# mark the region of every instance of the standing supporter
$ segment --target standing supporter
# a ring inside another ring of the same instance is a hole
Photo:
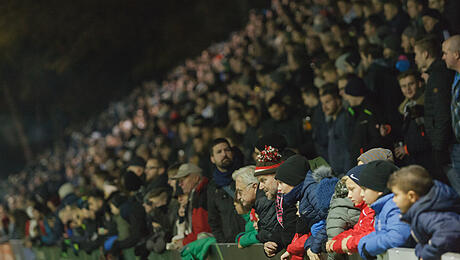
[[[203,232],[212,232],[208,221],[209,217],[208,212],[208,191],[209,187],[208,184],[209,180],[205,177],[201,175],[202,169],[195,165],[190,163],[180,165],[176,175],[173,178],[177,180],[181,189],[188,199],[188,201],[185,212],[188,216],[184,216],[190,228],[190,233],[187,233],[183,240],[175,240],[174,242],[180,247],[196,240],[198,235]]]
[[[456,191],[460,194],[460,35],[453,36],[443,43],[442,47],[443,53],[443,60],[445,61],[447,68],[455,71],[456,72],[454,80],[452,84],[451,116],[452,120],[452,126],[455,137],[455,139],[451,153],[452,167],[448,174],[450,182]]]
[[[219,138],[214,140],[211,146],[210,159],[215,166],[212,179],[207,189],[208,213],[208,222],[214,236],[219,243],[228,243],[233,242],[236,235],[244,230],[244,220],[236,212],[233,204],[235,191],[235,184],[231,177],[234,170],[239,168],[241,164],[238,157],[235,154],[227,140],[223,138]]]
[[[422,79],[416,71],[408,71],[400,74],[398,77],[400,85],[401,91],[405,97],[405,99],[399,107],[399,111],[404,117],[402,132],[403,144],[397,146],[394,150],[395,155],[399,160],[403,160],[405,165],[416,164],[422,165],[431,170],[431,145],[426,134],[423,117],[424,115],[424,88]]]
[[[320,98],[321,103],[328,126],[328,157],[332,168],[338,176],[343,175],[351,166],[351,160],[348,151],[347,119],[347,112],[343,109],[337,86],[333,84],[326,84],[323,88]]]
[[[382,139],[376,127],[379,121],[376,114],[377,113],[371,100],[367,97],[368,91],[363,80],[355,76],[350,78],[345,88],[344,98],[350,105],[347,116],[348,123],[347,130],[349,134],[347,135],[350,137],[348,149],[350,153],[350,159],[354,163],[354,159],[351,158],[357,158],[366,151],[371,148],[382,146]]]
[[[426,73],[428,77],[426,81],[424,115],[424,122],[427,135],[430,140],[432,148],[432,158],[434,170],[431,173],[435,179],[445,182],[447,182],[445,171],[450,160],[446,153],[449,149],[452,139],[452,133],[450,109],[451,97],[451,87],[454,77],[454,73],[446,68],[446,64],[442,61],[440,56],[441,52],[441,47],[436,38],[428,37],[416,42],[414,50],[415,54],[415,61],[419,69],[422,73]]]

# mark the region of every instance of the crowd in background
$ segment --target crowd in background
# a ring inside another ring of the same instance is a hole
[[[89,121],[83,129],[74,130],[50,150],[39,155],[35,163],[12,175],[1,184],[0,233],[2,241],[23,238],[25,246],[59,246],[65,252],[102,250],[106,255],[118,256],[123,249],[134,248],[137,255],[147,257],[149,253],[181,249],[184,257],[203,257],[206,247],[215,242],[237,242],[241,248],[260,241],[268,258],[285,249],[282,259],[322,258],[341,259],[348,253],[358,253],[368,260],[392,247],[415,246],[418,258],[435,259],[448,250],[459,252],[460,200],[455,191],[460,192],[460,15],[460,2],[453,0],[272,0],[270,9],[251,11],[246,28],[232,34],[228,41],[214,45],[176,68],[161,83],[149,82]],[[419,238],[412,242],[410,230]]]

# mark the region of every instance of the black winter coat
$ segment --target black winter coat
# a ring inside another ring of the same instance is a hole
[[[378,117],[375,113],[376,109],[371,105],[367,98],[360,105],[355,107],[348,107],[348,123],[347,131],[349,131],[348,135],[350,138],[349,146],[350,157],[352,161],[352,165],[356,164],[357,158],[363,153],[372,148],[383,147],[383,139],[376,127],[379,121]]]
[[[454,77],[454,71],[448,70],[443,60],[438,59],[430,65],[426,72],[430,75],[429,76],[426,86],[425,95],[425,101],[424,120],[426,131],[431,142],[433,149],[440,151],[447,151],[449,145],[452,141],[453,136],[451,126],[451,113],[450,109],[451,97],[451,87]]]
[[[257,224],[258,226],[258,231],[257,238],[260,242],[264,243],[270,241],[273,233],[274,233],[277,227],[278,223],[276,216],[276,212],[275,201],[267,199],[263,190],[258,189],[256,195],[256,199],[254,207],[255,211],[258,215],[259,220]]]
[[[215,182],[212,180],[208,185],[207,197],[208,203],[208,222],[213,234],[215,237],[218,243],[233,243],[237,234],[244,231],[245,224],[245,220],[237,213],[233,204],[234,200],[231,195],[222,188],[218,188]],[[233,191],[233,195],[235,190],[235,184],[233,181],[229,186]]]

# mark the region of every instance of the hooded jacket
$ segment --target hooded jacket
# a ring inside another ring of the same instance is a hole
[[[412,236],[416,240],[417,244],[415,252],[418,258],[429,259],[440,259],[442,254],[448,252],[453,252],[460,253],[460,197],[454,189],[436,180],[434,185],[428,193],[413,204],[406,214],[402,216],[401,220],[410,223]]]
[[[372,256],[376,256],[383,253],[390,248],[401,247],[407,245],[410,234],[410,227],[407,223],[403,223],[400,219],[400,215],[401,213],[399,209],[393,201],[394,194],[388,194],[382,197],[381,197],[370,206],[374,210],[376,215],[374,223],[375,231],[365,236],[359,241],[358,248],[359,253],[362,258],[367,259]]]

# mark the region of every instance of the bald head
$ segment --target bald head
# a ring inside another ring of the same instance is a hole
[[[447,67],[460,73],[460,35],[455,35],[444,41],[444,42],[442,46],[443,56],[444,57],[442,57],[445,62]]]

